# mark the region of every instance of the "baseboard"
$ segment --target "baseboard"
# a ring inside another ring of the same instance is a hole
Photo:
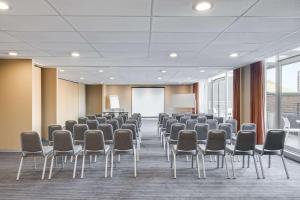
[[[20,149],[0,149],[0,153],[20,153],[21,152]]]

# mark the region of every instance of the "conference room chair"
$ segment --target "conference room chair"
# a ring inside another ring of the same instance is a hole
[[[121,127],[124,122],[123,117],[121,116],[119,116],[115,118],[118,122],[119,127]]]
[[[243,123],[240,128],[240,130],[245,130],[254,131],[256,134],[256,124],[254,123]],[[242,166],[244,169],[245,163],[245,156],[243,156],[242,159],[243,159],[242,162]],[[235,142],[237,137],[235,136],[233,136],[232,139],[233,142]],[[248,166],[249,168],[250,157],[249,155],[248,158]]]
[[[266,134],[266,138],[264,144],[262,145],[256,145],[255,150],[255,151],[259,156],[259,160],[263,179],[265,179],[265,175],[262,163],[261,157],[264,155],[268,155],[268,168],[272,167],[271,166],[271,156],[276,155],[280,156],[283,164],[287,179],[289,179],[289,175],[285,161],[284,156],[284,148],[286,133],[284,130],[268,130]]]
[[[164,113],[161,113],[160,117],[159,115],[158,126],[158,136],[161,136],[161,132],[163,127],[163,121],[164,117],[168,117],[168,114]]]
[[[178,120],[179,123],[181,117],[184,117],[185,115],[184,114],[175,114],[174,116],[175,116],[175,119]],[[173,116],[173,115],[172,115]],[[174,117],[173,118],[174,118]]]
[[[125,123],[128,124],[134,124],[136,127],[136,131],[138,135],[139,137],[140,135],[140,131],[138,127],[138,123],[137,119],[130,117],[129,117]]]
[[[35,170],[36,168],[36,162],[35,158],[38,157],[43,157],[44,161],[42,175],[41,179],[44,179],[48,156],[52,153],[53,147],[51,146],[43,146],[42,143],[40,136],[37,132],[33,131],[29,132],[22,132],[21,135],[21,158],[18,171],[16,180],[19,180],[21,173],[24,158],[33,157]]]
[[[96,114],[95,115],[96,119],[98,117],[102,117],[102,113],[98,113]]]
[[[232,134],[232,125],[229,123],[222,123],[218,124],[218,129],[223,130],[226,132],[226,142],[227,144],[231,144],[232,142],[232,138],[231,140]]]
[[[226,153],[225,149],[226,145],[226,132],[223,130],[219,130],[213,129],[215,130],[210,130],[208,133],[207,143],[205,144],[199,144],[199,147],[201,154],[202,159],[203,173],[205,179],[206,177],[205,161],[204,157],[208,155],[211,156],[220,156],[224,157],[224,160],[227,174],[227,178],[229,178],[229,173],[227,165]]]
[[[77,125],[77,121],[73,120],[69,120],[65,121],[65,130],[67,130],[71,132],[73,136],[73,128],[76,123]]]
[[[107,124],[111,124],[113,128],[113,132],[115,132],[118,128],[119,130],[119,125],[118,120],[114,119],[110,119],[112,120],[107,120],[106,124],[107,122]]]
[[[66,156],[70,156],[75,158],[74,162],[73,175],[73,179],[74,179],[76,174],[77,160],[79,154],[81,154],[82,150],[82,146],[80,145],[74,145],[72,135],[70,131],[66,130],[57,130],[53,132],[53,152],[51,160],[50,170],[48,179],[52,179],[53,163],[55,158],[59,156],[66,157]]]
[[[125,114],[122,114],[121,116],[123,119],[124,124],[128,118],[129,117]]]
[[[105,144],[113,144],[113,128],[111,124],[99,124],[98,126],[98,130],[101,130],[104,136]]]
[[[63,130],[63,127],[61,125],[53,124],[51,125],[49,125],[48,128],[48,143],[49,145],[53,145],[53,132],[56,130]]]
[[[237,120],[235,119],[228,119],[224,122],[226,123],[230,123],[231,125],[232,138],[236,137],[234,138],[236,138],[237,132]]]
[[[197,114],[193,114],[189,117],[192,119],[196,119],[200,116]]]
[[[121,129],[125,129],[133,131],[132,132],[133,141],[136,148],[137,160],[139,160],[140,144],[139,133],[138,135],[137,129],[135,124],[132,124],[126,123],[122,125]]]
[[[110,115],[104,115],[103,117],[107,118],[105,119],[107,120],[111,120],[112,118],[112,116]]]
[[[186,129],[189,130],[194,130],[195,129],[195,125],[199,122],[198,121],[197,119],[188,119],[186,122]]]
[[[84,141],[84,134],[87,129],[88,131],[88,126],[85,124],[75,124],[73,128],[73,134],[74,144],[83,145]]]
[[[197,123],[195,126],[195,130],[197,134],[197,143],[200,144],[206,144],[207,140],[208,128],[208,124],[204,123]]]
[[[167,147],[165,152],[166,154],[168,162],[170,159],[170,145],[174,145],[177,144],[178,139],[178,135],[179,131],[184,130],[186,127],[186,125],[182,123],[174,123],[171,125],[170,136],[166,138],[166,141]]]
[[[209,130],[217,129],[218,125],[218,121],[215,119],[207,119],[206,122],[208,125]]]
[[[170,117],[167,115],[163,117],[162,123],[162,127],[160,131],[161,139],[161,144],[164,148],[163,138],[164,136],[164,132],[166,131],[166,125],[168,120],[171,119],[175,119],[171,117]]]
[[[96,119],[100,125],[101,124],[107,123],[105,122],[107,121],[105,117],[97,117]]]
[[[179,122],[175,119],[168,119],[166,123],[166,129],[163,133],[163,147],[165,148],[163,148],[165,151],[166,147],[166,141],[167,137],[169,137],[171,132],[171,128],[172,124]]]
[[[133,134],[131,130],[127,129],[117,129],[114,136],[114,144],[113,148],[111,152],[111,177],[113,177],[114,159],[114,155],[126,154],[130,154],[133,155],[134,173],[134,177],[138,176],[137,175],[137,169],[136,171],[137,165],[137,158],[135,146],[133,140]]]
[[[190,118],[189,116],[184,116],[180,118],[179,122],[185,124],[186,124],[187,120],[191,119]]]
[[[85,166],[85,160],[86,156],[90,156],[89,157],[93,156],[98,157],[96,156],[101,156],[103,155],[105,159],[105,172],[104,177],[107,178],[108,156],[109,158],[110,152],[110,147],[109,145],[105,145],[105,141],[103,133],[101,130],[87,130],[84,135],[84,144],[83,155],[81,173],[81,178],[83,178]]]
[[[209,119],[214,119],[214,118],[213,114],[205,114],[206,118]]]
[[[79,117],[78,120],[78,124],[86,124],[86,121],[89,119],[86,117]]]
[[[258,171],[257,163],[255,155],[256,134],[254,131],[253,131],[239,131],[237,135],[236,145],[227,145],[226,147],[226,151],[230,156],[231,163],[232,169],[233,178],[235,179],[235,172],[233,163],[234,157],[235,156],[252,156],[253,159],[257,177],[258,180],[260,177]]]
[[[89,115],[87,116],[88,120],[96,120],[96,116],[94,115]]]
[[[224,118],[222,117],[214,117],[214,120],[215,118],[218,122],[218,124],[223,123],[224,122]]]
[[[89,130],[97,130],[98,128],[99,122],[96,120],[87,120],[87,123]]]
[[[193,159],[196,155],[198,174],[198,178],[201,178],[200,170],[200,166],[198,153],[197,142],[197,135],[195,130],[181,130],[178,134],[178,139],[177,144],[172,146],[172,151],[171,149],[172,154],[171,161],[171,168],[173,168],[173,174],[175,179],[176,177],[176,157],[180,155],[188,156],[192,156],[192,169],[193,167]]]
[[[197,118],[199,124],[200,123],[206,123],[207,118],[205,117],[207,116],[200,116]]]

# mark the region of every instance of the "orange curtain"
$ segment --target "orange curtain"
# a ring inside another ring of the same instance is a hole
[[[195,95],[196,100],[195,104],[196,102],[196,106],[197,107],[193,108],[193,112],[194,114],[198,114],[199,112],[199,83],[197,82],[198,83],[194,83],[193,86],[193,92]]]
[[[265,119],[264,121],[265,114],[264,110],[265,106],[264,82],[264,67],[262,62],[257,62],[250,65],[251,69],[251,117],[251,121],[257,125],[257,143],[259,144],[263,144],[264,140],[265,128]]]
[[[237,120],[237,130],[241,129],[240,128],[240,86],[241,72],[240,68],[233,70],[233,118]]]

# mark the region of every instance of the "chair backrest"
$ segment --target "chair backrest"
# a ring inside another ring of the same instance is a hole
[[[197,135],[195,130],[181,130],[179,133],[177,145],[177,150],[180,151],[190,151],[197,150]]]
[[[84,133],[87,129],[88,131],[88,126],[85,124],[75,124],[73,128],[73,135],[74,141],[83,141],[84,139]]]
[[[104,116],[107,120],[111,120],[112,118],[112,116],[110,115],[104,115],[103,118]]]
[[[88,120],[96,120],[96,116],[94,115],[89,115],[87,116]]]
[[[69,120],[65,121],[65,129],[69,131],[73,134],[73,128],[76,123],[77,125],[77,121],[73,120]]]
[[[268,130],[266,134],[266,137],[264,145],[264,150],[282,150],[283,152],[284,146],[284,145],[286,133],[284,130],[279,129],[277,130]]]
[[[78,124],[86,124],[86,121],[89,119],[86,117],[79,117],[78,120]]]
[[[206,150],[217,151],[224,150],[226,145],[226,132],[223,130],[219,130],[213,129],[215,130],[210,130],[208,133],[207,143],[206,146]]]
[[[105,117],[97,117],[96,119],[100,125],[101,124],[107,123],[105,122],[107,121]]]
[[[231,139],[232,134],[232,130],[231,125],[230,123],[222,123],[218,125],[218,129],[223,130],[226,132],[226,139]]]
[[[111,124],[113,128],[113,132],[115,132],[118,128],[119,130],[119,125],[118,120],[114,119],[110,119],[112,120],[109,120],[105,123],[110,124]]]
[[[121,127],[124,122],[123,117],[121,116],[119,116],[115,118],[118,122],[119,127]]]
[[[124,123],[129,124],[134,124],[136,127],[136,132],[138,132],[138,121],[136,119],[130,118]]]
[[[103,133],[101,130],[87,130],[84,135],[84,147],[86,151],[95,151],[104,150],[105,148],[105,143]]]
[[[113,140],[113,128],[111,124],[99,124],[98,126],[98,130],[101,130],[104,136],[104,140],[106,141],[109,140]]]
[[[119,129],[115,131],[114,144],[114,149],[117,150],[128,150],[133,149],[133,134],[131,130],[127,129]]]
[[[169,133],[170,133],[172,124],[179,122],[175,119],[169,119],[168,121],[167,119],[166,126],[166,132]]]
[[[207,119],[213,119],[215,117],[211,114],[207,114],[205,115]]]
[[[236,145],[235,146],[235,150],[240,151],[253,151],[255,149],[256,137],[256,132],[254,131],[239,131],[237,135]]]
[[[225,121],[225,123],[229,123],[233,126],[231,126],[232,130],[233,133],[237,133],[237,120],[235,119],[229,119]]]
[[[162,113],[159,117],[159,124],[163,125],[161,124],[163,124],[163,119],[164,117],[168,117],[168,114],[164,113]]]
[[[182,123],[186,124],[187,120],[191,119],[190,118],[189,116],[184,116],[182,117],[181,117],[179,122]]]
[[[199,124],[200,123],[206,123],[207,118],[205,117],[207,116],[200,116],[197,118]]]
[[[42,144],[40,136],[37,132],[33,131],[29,131],[31,132],[22,132],[21,135],[21,146],[23,154],[30,153],[43,153],[42,148]]]
[[[87,124],[89,129],[92,130],[97,130],[99,124],[97,120],[87,120]]]
[[[162,125],[163,123],[163,128],[166,128],[167,121],[170,119],[174,119],[173,118],[168,116],[164,116],[163,118]]]
[[[48,128],[48,139],[49,141],[53,141],[53,132],[56,130],[62,130],[63,129],[61,125],[53,124],[54,125],[49,125]]]
[[[197,114],[193,114],[189,117],[192,119],[196,119],[200,116]]]
[[[194,130],[195,129],[195,125],[199,122],[198,121],[197,119],[188,119],[186,122],[186,129],[189,130]]]
[[[222,117],[214,117],[214,120],[215,118],[218,122],[218,124],[223,123],[224,122],[224,118]]]
[[[177,141],[178,139],[178,135],[179,131],[180,131],[185,129],[186,125],[181,123],[173,123],[171,126],[170,136],[170,140]]]
[[[132,124],[124,123],[121,128],[124,129],[128,129],[132,131],[132,136],[135,141],[137,134],[137,129],[135,124]]]
[[[74,145],[72,135],[70,131],[66,130],[57,130],[53,132],[53,151],[64,152],[74,152]]]
[[[208,124],[204,123],[197,123],[195,126],[195,130],[197,134],[197,138],[198,136],[197,140],[207,140],[208,128]]]
[[[123,119],[124,124],[125,123],[127,119],[127,115],[126,114],[122,114],[121,116]]]
[[[208,125],[209,130],[216,129],[217,129],[218,121],[215,119],[207,119],[206,122]]]
[[[175,119],[178,120],[179,123],[181,117],[184,117],[184,114],[175,114]]]
[[[249,130],[257,132],[256,131],[256,124],[252,123],[243,123],[241,126],[240,130]]]

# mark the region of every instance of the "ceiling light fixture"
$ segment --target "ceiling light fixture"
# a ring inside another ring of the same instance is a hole
[[[166,73],[168,71],[165,70],[161,70],[161,73]]]
[[[206,71],[204,70],[200,70],[200,73],[204,73]]]
[[[231,53],[229,56],[229,57],[234,58],[238,57],[240,55],[237,53]]]
[[[19,54],[16,52],[12,52],[14,51],[7,53],[11,56],[17,56]]]
[[[80,77],[80,80],[84,80],[85,78],[84,77]]]
[[[8,10],[10,8],[9,5],[3,2],[0,2],[0,10]]]
[[[174,52],[172,53],[170,53],[169,56],[170,58],[174,58],[178,57],[178,54]]]
[[[160,80],[163,78],[161,77],[156,78],[159,80]]]
[[[102,73],[104,71],[101,69],[97,71],[100,73]]]
[[[212,3],[211,3],[207,1],[202,1],[198,3],[195,5],[195,10],[203,12],[201,11],[205,11],[208,10],[212,8]]]
[[[114,77],[110,77],[111,80],[114,80],[116,78]]]
[[[81,55],[77,52],[72,52],[71,55],[73,57],[79,57]]]
[[[288,58],[288,55],[281,55],[280,54],[279,59],[284,59]]]

